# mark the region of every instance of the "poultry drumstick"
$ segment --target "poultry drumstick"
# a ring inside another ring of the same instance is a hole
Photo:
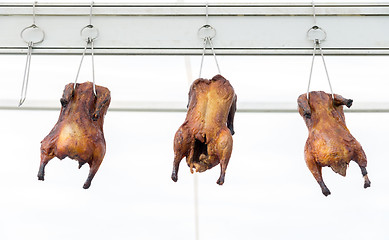
[[[110,92],[107,88],[95,85],[97,98],[93,91],[93,84],[90,82],[79,84],[74,88],[74,83],[66,84],[63,95],[60,101],[62,106],[59,118],[53,129],[41,142],[41,161],[38,176],[38,180],[44,180],[44,173],[46,164],[55,156],[61,160],[67,157],[78,161],[80,169],[84,163],[88,163],[90,167],[90,171],[87,179],[82,188],[88,189],[94,176],[98,170],[106,152],[106,145],[103,132],[103,126],[104,118],[110,103]]]

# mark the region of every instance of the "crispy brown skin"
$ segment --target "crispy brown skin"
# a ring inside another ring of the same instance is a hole
[[[98,169],[104,157],[106,149],[106,145],[103,132],[103,126],[104,118],[110,103],[110,92],[107,88],[96,85],[96,97],[93,92],[93,85],[90,81],[82,84],[77,84],[74,91],[74,83],[66,84],[61,101],[62,107],[58,121],[52,130],[41,142],[41,161],[38,176],[38,180],[44,180],[44,173],[46,164],[55,156],[61,160],[66,157],[79,161],[79,169],[83,164],[88,163],[90,167],[90,171],[87,179],[83,187],[85,189],[89,188],[92,180]]]
[[[300,95],[298,99],[298,106],[300,114],[304,119],[309,131],[309,135],[304,150],[306,163],[309,169],[321,187],[322,193],[326,196],[330,194],[329,190],[326,186],[323,181],[321,169],[325,166],[331,167],[333,171],[345,177],[348,164],[352,159],[359,165],[365,180],[364,187],[366,188],[370,186],[370,182],[368,178],[366,169],[367,163],[366,156],[360,144],[351,134],[346,126],[343,105],[351,107],[353,100],[344,98],[336,93],[333,100],[331,95],[321,91],[313,91],[309,93],[309,102],[306,94]]]
[[[200,78],[194,81],[190,89],[188,108],[186,119],[175,134],[174,143],[174,150],[175,154],[171,179],[176,182],[179,165],[183,157],[186,157],[186,161],[192,173],[194,167],[197,172],[202,172],[215,166],[220,163],[221,167],[221,174],[216,184],[222,185],[224,181],[226,169],[232,152],[233,141],[232,134],[234,134],[233,125],[234,116],[236,109],[236,96],[233,88],[228,81],[220,75],[217,75],[210,80]]]

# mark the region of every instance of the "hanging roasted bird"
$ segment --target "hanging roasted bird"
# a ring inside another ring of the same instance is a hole
[[[226,170],[232,152],[233,142],[232,136],[234,133],[233,124],[236,107],[236,102],[237,98],[233,88],[229,82],[222,75],[216,75],[210,80],[200,78],[194,81],[190,88],[187,115],[185,120],[176,133],[174,139],[174,158],[173,169],[171,177],[175,183],[180,163],[184,156],[192,174],[195,168],[195,172],[203,172],[215,166],[220,163],[221,171],[217,184],[221,185],[224,183]]]
[[[300,114],[303,118],[309,131],[309,135],[305,145],[305,160],[309,169],[320,186],[323,194],[327,197],[331,192],[324,183],[322,175],[322,167],[329,166],[335,172],[345,177],[347,168],[351,160],[355,161],[360,167],[364,180],[364,188],[370,187],[370,181],[366,172],[367,161],[365,153],[362,148],[361,144],[352,136],[346,125],[343,109],[343,104],[350,108],[354,100],[344,98],[340,95],[334,94],[333,96],[322,91],[313,91],[309,93],[309,101],[306,94],[300,95],[298,99],[298,108]]]
[[[110,92],[107,88],[95,85],[96,95],[93,90],[93,83],[89,82],[80,84],[76,84],[75,89],[73,83],[67,84],[65,87],[62,98],[60,100],[62,106],[59,118],[53,129],[41,142],[41,160],[38,175],[38,180],[44,180],[45,167],[52,158],[56,157],[62,160],[66,157],[79,161],[79,169],[87,162],[90,167],[89,175],[83,187],[85,189],[89,188],[92,180],[99,168],[103,160],[106,149],[106,143],[104,137],[103,128],[104,118],[110,103]]]

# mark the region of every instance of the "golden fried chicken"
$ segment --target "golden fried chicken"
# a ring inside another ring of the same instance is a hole
[[[364,188],[370,187],[370,182],[366,171],[367,161],[366,156],[360,144],[351,134],[346,126],[343,105],[351,107],[353,100],[344,98],[336,93],[332,99],[332,94],[328,94],[322,91],[313,91],[309,93],[309,101],[306,93],[299,96],[298,100],[299,114],[303,117],[308,128],[309,134],[305,147],[305,160],[308,167],[322,189],[322,193],[326,196],[331,193],[323,181],[321,168],[325,166],[331,167],[333,171],[345,177],[348,165],[351,160],[355,161],[359,166],[362,172],[364,179]]]
[[[175,134],[174,143],[174,150],[175,154],[171,179],[176,182],[179,165],[183,157],[186,157],[186,161],[193,174],[193,168],[198,172],[202,172],[215,166],[220,163],[221,167],[221,174],[216,184],[222,185],[224,182],[226,169],[232,152],[233,141],[232,136],[234,134],[233,125],[234,116],[236,109],[236,96],[233,88],[228,81],[220,75],[216,75],[210,80],[200,78],[194,81],[190,88],[188,108],[186,119]]]
[[[44,180],[44,173],[46,165],[54,156],[62,160],[66,157],[79,161],[79,169],[83,164],[88,163],[90,167],[90,171],[87,179],[83,187],[85,189],[89,188],[92,180],[99,168],[103,160],[106,149],[106,145],[103,132],[103,126],[104,118],[110,103],[110,92],[107,88],[96,85],[96,97],[93,91],[93,85],[90,81],[82,84],[77,84],[74,90],[74,83],[66,84],[63,95],[60,101],[62,106],[59,118],[53,129],[41,142],[41,161],[38,176],[38,180]]]

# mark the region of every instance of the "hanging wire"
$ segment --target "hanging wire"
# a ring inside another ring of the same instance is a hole
[[[316,13],[315,4],[313,0],[312,2],[313,14],[314,26],[318,25],[316,23]]]
[[[32,49],[34,44],[42,42],[44,39],[45,34],[44,34],[43,30],[36,26],[35,22],[36,14],[36,7],[37,1],[33,2],[32,11],[33,21],[32,25],[25,28],[21,31],[20,35],[23,40],[27,43],[27,57],[25,67],[21,92],[21,94],[18,106],[19,107],[25,102],[27,94],[29,76],[30,72],[31,61]],[[28,35],[28,32],[32,29],[36,32],[40,33],[41,37],[42,38],[35,38],[35,39]]]
[[[95,96],[97,96],[95,82],[95,76],[94,57],[94,39],[97,38],[98,34],[94,37],[87,36],[86,43],[79,66],[74,83],[74,89],[75,89],[77,85],[77,81],[79,76],[80,70],[86,53],[89,43],[91,46],[91,50],[92,68],[92,72],[93,88],[93,92]],[[89,25],[88,25],[81,30],[81,35],[83,31],[84,30],[89,28],[91,29],[95,27],[92,24],[92,11],[94,2],[92,0],[90,7],[89,21]]]
[[[311,81],[312,77],[314,62],[316,51],[317,47],[319,47],[320,53],[322,59],[326,74],[329,86],[331,93],[332,99],[334,99],[334,95],[330,79],[327,67],[325,62],[324,55],[322,49],[321,44],[319,39],[314,39],[313,42],[314,45],[313,50],[313,54],[310,71],[308,86],[307,91],[307,98],[309,101],[309,94]],[[321,30],[316,24],[316,11],[314,1],[312,1],[314,25],[310,30]]]
[[[28,83],[30,70],[31,60],[32,49],[33,43],[31,42],[29,42],[28,46],[28,50],[27,57],[26,61],[24,74],[22,86],[21,95],[18,106],[19,107],[25,102],[27,93]]]
[[[206,3],[206,24],[202,26],[199,30],[199,34],[201,31],[202,30],[209,30],[208,35],[207,35],[201,38],[203,38],[203,49],[201,61],[199,74],[199,78],[201,78],[202,71],[205,53],[207,44],[211,47],[212,53],[214,57],[215,62],[218,70],[218,73],[221,74],[220,67],[218,63],[212,40],[212,38],[216,35],[216,31],[212,26],[208,24],[209,15],[208,10],[208,3]],[[210,33],[213,32],[213,34]]]
[[[202,71],[204,58],[205,53],[206,49],[207,42],[207,38],[204,38],[203,43],[203,49],[201,61],[200,65],[199,78],[201,78]]]
[[[96,92],[95,81],[95,74],[94,59],[94,42],[95,41],[91,40],[91,51],[92,67],[92,73],[93,87],[93,91],[95,96],[97,96]],[[324,58],[323,59],[324,61]]]
[[[216,57],[216,53],[215,53],[212,41],[212,40],[209,36],[208,40],[211,47],[211,48],[214,58],[216,65],[217,65],[218,73],[221,74],[220,68]]]
[[[92,0],[90,7],[89,21],[89,25],[92,25],[92,12],[94,3]]]
[[[331,83],[329,75],[326,64],[322,50],[322,48],[320,44],[320,41],[318,44],[320,51],[320,52],[322,59],[326,74],[327,78],[331,93],[333,100],[334,98],[334,94],[333,92]]]
[[[215,53],[211,37],[205,37],[204,40],[202,56],[201,61],[199,74],[199,78],[201,78],[201,75],[203,66],[204,58],[206,50],[206,46],[208,42],[211,48],[214,59],[218,70],[218,73],[221,74],[220,67],[217,60],[216,53]]]
[[[35,7],[37,3],[36,0],[33,4],[33,26],[37,25],[35,23],[35,18],[36,14],[35,11]]]
[[[206,14],[205,17],[206,17],[205,21],[206,19],[205,24],[208,25],[209,25],[208,22],[209,13],[208,8],[208,2],[206,2]]]
[[[334,99],[334,95],[330,79],[328,71],[325,60],[320,42],[319,40],[315,40],[314,43],[313,54],[310,71],[308,86],[307,91],[307,98],[309,101],[309,94],[311,81],[312,77],[314,62],[316,52],[316,48],[319,47],[320,53],[323,63],[326,74],[327,79],[331,93],[333,99]]]
[[[19,107],[25,102],[27,94],[28,83],[30,70],[31,62],[31,58],[33,42],[31,41],[29,42],[28,43],[27,58],[26,60],[25,69],[24,73],[22,86],[21,95],[18,106]],[[37,2],[33,2],[33,24],[30,26],[36,26],[35,23],[35,7]]]
[[[88,41],[85,46],[84,50],[82,54],[82,56],[79,66],[76,76],[74,83],[74,90],[76,87],[77,82],[79,75],[80,71],[84,58],[87,48],[88,44]]]
[[[307,91],[307,99],[309,99],[309,93],[312,76],[314,63],[314,62],[316,50],[316,43],[314,40],[313,55],[311,65],[309,79]]]

